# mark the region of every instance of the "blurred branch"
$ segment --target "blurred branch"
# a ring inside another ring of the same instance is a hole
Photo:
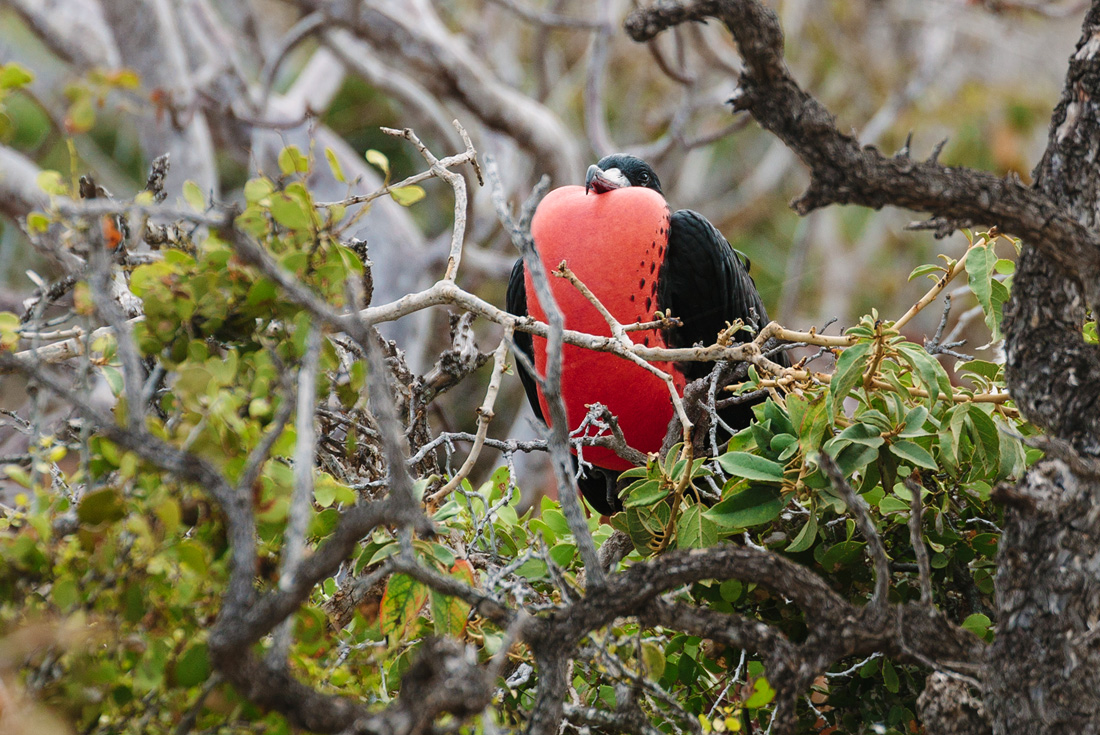
[[[593,21],[582,18],[567,17],[553,13],[540,12],[527,7],[516,0],[489,0],[490,3],[497,5],[514,13],[525,20],[545,27],[590,30],[602,27],[602,21]]]
[[[121,65],[121,56],[104,18],[100,4],[92,0],[3,0],[2,4],[6,4],[13,8],[39,38],[58,56],[82,70],[98,67],[105,68],[116,68]]]
[[[504,335],[493,354],[494,366],[482,405],[476,410],[478,427],[473,446],[462,466],[451,478],[448,482],[428,499],[429,504],[437,504],[443,501],[462,481],[470,472],[479,455],[487,434],[489,424],[494,416],[493,410],[504,370],[506,366],[507,353],[513,330],[510,326],[506,326]]]
[[[389,12],[373,6],[362,6],[355,10],[348,10],[316,0],[297,0],[298,4],[312,11],[319,11],[369,44],[392,65],[417,72],[420,83],[440,97],[454,99],[491,129],[507,134],[535,158],[540,170],[548,171],[559,184],[579,179],[583,169],[577,145],[561,121],[551,110],[505,84],[463,43],[446,28],[430,4],[421,0],[409,0],[401,5],[401,13]]]
[[[5,146],[0,146],[0,213],[15,219],[22,218],[35,209],[43,210],[50,204],[50,197],[37,185],[37,177],[41,170],[33,161],[14,150]]]

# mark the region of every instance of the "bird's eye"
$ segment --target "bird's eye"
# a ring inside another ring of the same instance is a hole
[[[639,179],[640,183],[644,185],[649,183],[650,179],[650,175],[647,172],[643,171],[639,173]]]

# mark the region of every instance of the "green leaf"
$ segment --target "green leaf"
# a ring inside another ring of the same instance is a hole
[[[752,484],[706,511],[705,516],[721,527],[743,529],[767,523],[777,517],[785,505],[779,489],[769,485]]]
[[[563,568],[568,568],[571,564],[577,553],[577,548],[575,544],[566,542],[562,542],[553,546],[549,551],[550,558],[559,566]]]
[[[314,489],[314,499],[317,505],[323,508],[331,506],[335,500],[336,490],[335,483],[316,483]]]
[[[717,543],[718,537],[718,529],[714,522],[704,514],[702,505],[694,504],[685,510],[677,521],[676,532],[676,540],[678,548],[707,548]]]
[[[183,195],[185,200],[192,209],[201,212],[205,210],[206,206],[205,197],[201,188],[194,181],[186,180],[183,186]]]
[[[809,518],[795,538],[784,551],[791,553],[797,553],[805,551],[811,547],[816,540],[818,527],[817,513],[815,508],[811,506]]]
[[[912,343],[900,342],[896,346],[903,360],[908,363],[917,374],[924,389],[929,393],[928,402],[929,409],[933,409],[935,402],[942,393],[945,397],[951,394],[951,384],[946,372],[941,364],[922,347]]]
[[[35,211],[28,214],[26,219],[28,230],[33,233],[43,233],[49,230],[50,220],[45,214]]]
[[[980,638],[986,638],[991,626],[991,621],[989,617],[980,613],[976,613],[967,617],[962,623],[962,627]]]
[[[872,346],[870,342],[860,342],[844,350],[837,362],[833,376],[829,386],[827,410],[830,418],[834,418],[842,409],[844,400],[860,381],[867,366],[867,358]]]
[[[901,512],[906,512],[910,510],[910,505],[893,495],[889,495],[882,498],[878,505],[879,512],[884,515],[888,515]]]
[[[210,676],[211,668],[206,643],[196,643],[187,648],[176,662],[174,671],[176,684],[182,687],[193,687],[203,683]]]
[[[122,498],[115,488],[104,488],[86,494],[81,500],[77,510],[77,518],[81,523],[94,526],[103,523],[108,523],[117,521],[126,516]]]
[[[21,325],[20,318],[15,314],[11,312],[0,312],[0,349],[9,349],[17,345],[20,340],[19,329]]]
[[[262,177],[248,180],[243,187],[243,191],[246,201],[250,204],[254,204],[259,202],[270,195],[275,191],[275,185],[271,180],[265,177]]]
[[[834,545],[823,554],[820,562],[823,568],[828,572],[834,572],[841,567],[847,565],[857,558],[864,547],[866,543],[855,541],[844,541]]]
[[[993,271],[997,258],[991,244],[985,243],[970,247],[965,265],[968,276],[968,284],[985,313],[987,324],[989,324],[993,313],[992,289],[991,282]]]
[[[985,322],[991,333],[993,341],[998,341],[1002,338],[1001,325],[1003,318],[1003,306],[1008,300],[1010,296],[1008,287],[1002,281],[994,280],[990,282],[991,292],[991,307],[989,312],[985,314]]]
[[[207,573],[208,567],[205,547],[197,541],[190,539],[184,539],[179,545],[177,549],[177,553],[182,566],[190,569],[198,575],[203,576]]]
[[[343,183],[347,182],[345,175],[335,152],[331,147],[325,147],[325,156],[333,176],[338,182]]]
[[[838,467],[845,476],[850,476],[855,472],[861,469],[877,459],[879,455],[879,449],[864,444],[852,443],[842,448],[834,457]],[[825,447],[826,451],[831,451],[831,444],[827,443]]]
[[[890,450],[895,456],[916,466],[921,467],[926,469],[937,470],[938,466],[930,453],[922,447],[914,442],[902,439],[897,441],[890,445]]]
[[[436,633],[440,635],[449,635],[457,638],[462,636],[467,624],[470,606],[459,598],[447,596],[432,589],[430,594],[433,625]]]
[[[65,127],[70,134],[79,134],[89,131],[95,124],[95,109],[91,95],[80,95],[70,106],[65,117]]]
[[[748,709],[758,709],[772,702],[775,696],[776,692],[771,686],[765,677],[759,677],[753,683],[753,692],[744,703],[744,707]]]
[[[923,427],[929,415],[929,411],[922,405],[917,405],[907,412],[903,420],[905,427],[898,436],[905,437],[921,436],[927,433]]]
[[[283,149],[278,156],[278,164],[281,172],[285,175],[290,175],[296,173],[303,174],[307,172],[309,167],[308,159],[304,156],[299,148],[294,144]]]
[[[653,641],[647,640],[643,640],[641,647],[641,658],[645,668],[645,672],[650,680],[657,681],[662,677],[666,667],[666,659],[664,651],[662,647]]]
[[[304,230],[309,228],[312,223],[311,216],[300,200],[283,192],[272,195],[270,207],[271,213],[276,222],[290,230]]]
[[[380,151],[373,149],[368,149],[365,154],[366,161],[382,171],[388,181],[390,173],[390,165],[387,157]]]
[[[745,452],[729,452],[718,458],[719,465],[730,475],[747,479],[768,482],[782,482],[784,478],[784,467],[777,462]]]
[[[36,184],[40,189],[48,194],[64,196],[68,194],[68,189],[61,174],[59,172],[51,170],[42,170],[36,177]]]
[[[996,477],[998,481],[1019,476],[1024,471],[1026,460],[1024,449],[1021,441],[1003,430],[998,420],[998,432],[1000,443],[1000,465]]]
[[[624,508],[637,508],[652,505],[667,497],[670,493],[670,488],[659,480],[644,480],[632,484],[624,490],[626,498],[623,504]]]
[[[63,612],[67,612],[79,602],[81,598],[79,587],[74,579],[70,577],[65,577],[55,582],[51,590],[51,597],[54,603]]]
[[[888,691],[895,694],[899,691],[899,679],[895,669],[888,659],[883,658],[882,668],[883,680],[883,684]]]
[[[744,584],[739,580],[733,579],[729,579],[722,582],[719,588],[719,592],[722,599],[728,602],[736,602],[741,596],[744,589]]]
[[[644,511],[632,508],[625,510],[625,528],[636,550],[644,555],[651,554],[650,544],[654,541],[657,534],[663,532],[667,525],[671,515],[671,511],[667,504],[661,502]]]
[[[991,416],[975,403],[966,404],[967,416],[975,433],[975,452],[981,461],[984,468],[992,472],[998,471],[1000,463],[1000,443],[999,432],[995,423]]]
[[[938,281],[945,272],[943,266],[935,264],[925,264],[917,267],[910,273],[907,280],[910,282],[915,279],[923,275],[927,275]]]
[[[880,430],[871,424],[861,422],[853,424],[840,433],[837,437],[838,440],[846,440],[853,443],[861,444],[868,447],[875,448],[881,447],[885,440],[882,438]]]
[[[380,605],[379,620],[381,631],[388,635],[392,634],[393,640],[404,640],[415,627],[421,610],[427,602],[429,594],[428,588],[407,575],[397,573],[392,575],[388,583]]]
[[[790,419],[798,438],[803,454],[808,454],[816,450],[820,445],[829,425],[829,417],[826,411],[826,403],[825,396],[820,394],[808,400],[804,397],[792,393],[787,395],[787,405]]]

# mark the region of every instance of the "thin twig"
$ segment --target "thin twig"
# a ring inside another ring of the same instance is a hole
[[[317,383],[322,342],[322,331],[314,322],[308,328],[304,357],[297,378],[296,420],[295,424],[296,440],[294,455],[294,488],[291,498],[284,538],[278,589],[285,592],[293,588],[298,568],[305,554],[305,537],[311,513],[314,490],[314,462],[317,445],[317,432],[314,408],[317,402]],[[268,665],[279,668],[286,667],[293,628],[293,618],[289,617],[276,628],[266,660]]]
[[[930,563],[928,552],[923,540],[922,523],[923,508],[921,495],[925,488],[911,478],[905,478],[905,484],[911,493],[911,509],[909,521],[909,526],[911,541],[917,562],[921,594],[921,605],[932,606],[932,587]]]
[[[445,485],[427,499],[428,504],[434,506],[441,502],[457,487],[473,468],[485,441],[489,424],[494,416],[494,407],[506,364],[508,348],[513,329],[506,327],[505,334],[493,354],[493,369],[482,405],[477,410],[478,427],[474,444],[462,466]]]

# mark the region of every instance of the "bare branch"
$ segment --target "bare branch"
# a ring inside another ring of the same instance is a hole
[[[317,402],[317,383],[323,335],[317,324],[310,324],[301,367],[297,375],[296,440],[294,455],[294,488],[287,517],[279,579],[279,590],[286,591],[293,587],[294,578],[305,554],[305,537],[311,514],[314,492],[313,474],[317,442],[317,431],[314,408]],[[270,666],[285,666],[291,643],[293,620],[288,617],[276,630],[267,657]]]
[[[911,499],[909,524],[910,536],[917,562],[921,594],[920,598],[921,604],[931,606],[933,602],[932,595],[931,571],[928,552],[924,542],[922,527],[923,504],[921,496],[924,488],[911,478],[906,478],[905,484],[912,495]]]
[[[470,472],[479,455],[487,434],[489,424],[494,416],[494,406],[504,370],[512,332],[511,327],[506,327],[505,333],[493,355],[494,363],[492,372],[482,405],[477,409],[478,427],[474,444],[462,466],[447,483],[428,499],[428,503],[432,505],[442,502],[462,481]]]

